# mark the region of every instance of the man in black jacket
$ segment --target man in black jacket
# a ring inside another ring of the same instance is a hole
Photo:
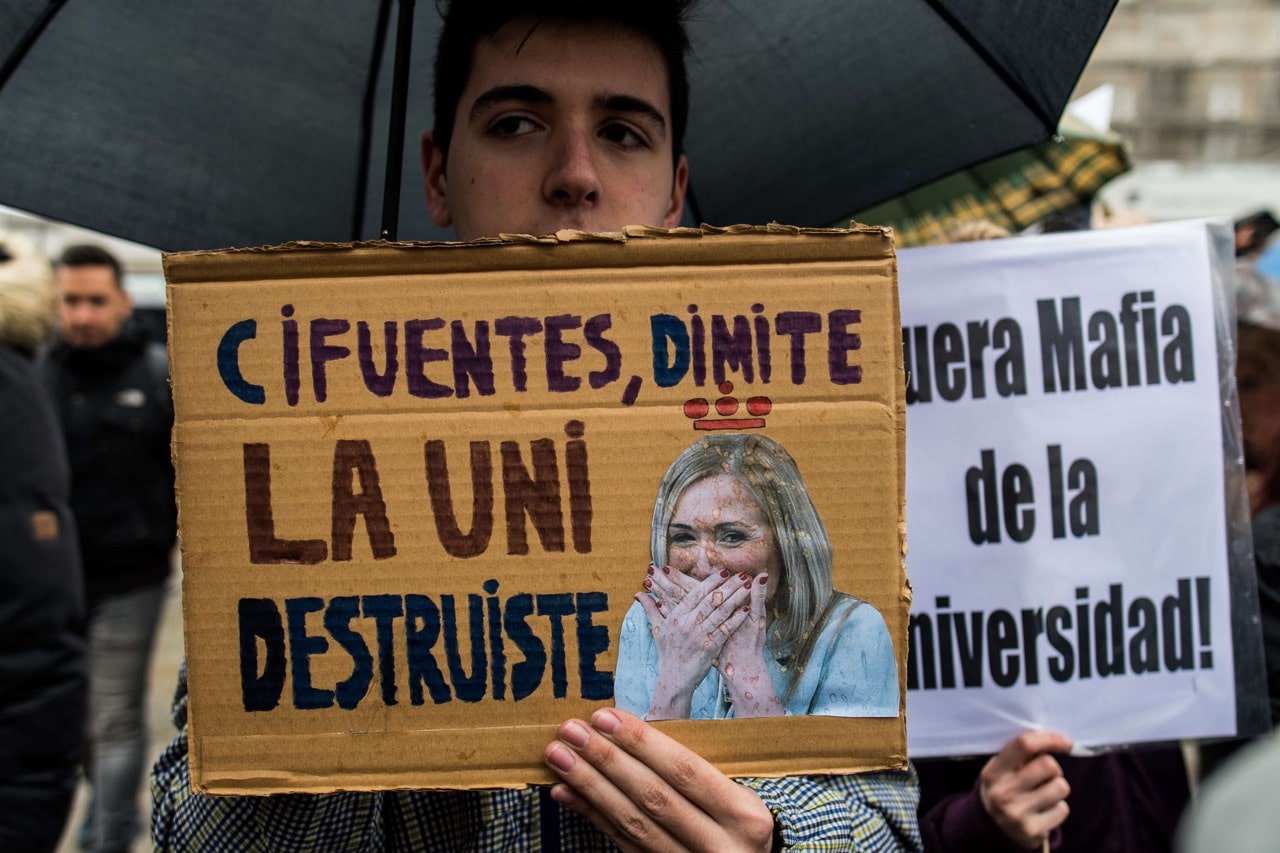
[[[164,594],[177,525],[169,438],[173,420],[165,351],[131,321],[132,303],[124,290],[119,262],[103,248],[73,245],[64,251],[57,265],[57,297],[62,336],[41,362],[42,377],[61,417],[71,466],[72,510],[78,526],[89,614],[90,679],[88,776],[93,787],[89,811],[80,838],[82,846],[93,851],[126,850],[139,828],[136,801],[146,760],[145,690],[150,656]]]

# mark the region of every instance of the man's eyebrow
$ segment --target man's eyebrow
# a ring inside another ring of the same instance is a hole
[[[480,94],[473,103],[469,113],[469,121],[476,121],[488,109],[498,104],[513,101],[534,104],[548,104],[554,101],[553,93],[535,86],[526,84],[497,85]],[[636,114],[655,127],[664,138],[667,130],[667,122],[662,112],[650,102],[635,96],[623,94],[606,94],[595,97],[596,108],[614,112]]]
[[[500,85],[488,89],[477,97],[472,106],[469,113],[469,121],[476,121],[484,111],[497,104],[512,101],[543,104],[553,102],[553,97],[550,92],[532,85]]]
[[[667,127],[667,122],[661,111],[648,101],[634,96],[622,94],[600,95],[595,100],[598,107],[609,111],[638,114],[654,125],[665,138]]]

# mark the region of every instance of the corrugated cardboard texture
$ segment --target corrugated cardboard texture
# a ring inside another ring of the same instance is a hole
[[[645,574],[654,496],[670,461],[720,420],[716,399],[736,398],[741,419],[749,397],[769,398],[760,431],[794,455],[835,547],[835,586],[873,603],[889,624],[904,686],[909,589],[904,574],[904,390],[893,244],[884,230],[812,231],[775,227],[661,231],[459,244],[296,245],[166,256],[190,702],[190,750],[196,787],[215,793],[500,786],[551,781],[540,758],[559,721],[609,705],[620,624]],[[731,775],[836,773],[905,766],[905,715],[894,718],[799,717],[658,723]],[[435,698],[409,670],[405,607],[442,611],[446,599],[456,605],[456,632],[442,631],[429,650],[449,690]],[[524,657],[505,622],[489,617],[515,602],[559,603],[564,616],[528,614],[523,622],[548,655],[525,697],[515,699],[512,672]],[[704,341],[677,383],[670,350],[655,368],[653,320],[658,314]],[[535,479],[535,458],[544,466],[543,508],[531,513],[513,503],[503,466]],[[729,367],[711,351],[717,322],[751,328],[751,343]],[[812,312],[821,330],[799,336],[774,330],[779,312]],[[469,623],[474,602],[489,665],[473,671]],[[472,462],[488,453],[492,474],[473,485]],[[684,403],[708,400],[709,414],[691,419]],[[371,681],[352,676],[362,656],[372,660]],[[768,322],[768,382],[758,334]],[[396,344],[396,369],[388,370],[388,338]],[[718,389],[717,363],[733,389]],[[462,663],[451,673],[447,642]],[[434,505],[427,474],[436,465]]]

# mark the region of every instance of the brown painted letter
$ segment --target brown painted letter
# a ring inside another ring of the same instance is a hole
[[[327,544],[321,539],[299,540],[278,539],[275,534],[271,494],[271,476],[270,449],[268,444],[253,444],[245,443],[243,449],[246,517],[251,564],[315,564],[324,561],[327,555]]]
[[[522,461],[519,442],[507,441],[501,444],[502,470],[508,538],[508,553],[513,555],[529,553],[524,517],[526,512],[532,521],[544,550],[550,552],[563,552],[565,548],[564,526],[560,498],[560,483],[554,443],[552,439],[538,439],[531,442],[534,472],[532,479]]]
[[[593,512],[588,469],[586,443],[582,438],[585,431],[585,424],[579,420],[571,420],[565,424],[565,433],[571,439],[566,446],[566,463],[568,478],[572,535],[575,552],[582,553],[591,553],[591,527]]]
[[[493,529],[493,501],[492,462],[488,442],[471,441],[470,456],[473,500],[471,530],[469,534],[462,534],[458,524],[453,504],[444,441],[434,440],[424,444],[424,452],[428,490],[438,536],[444,548],[450,555],[461,558],[475,557],[487,549]]]
[[[332,484],[332,538],[333,560],[351,560],[352,540],[357,514],[363,515],[374,559],[382,559],[395,556],[396,550],[380,488],[379,477],[371,447],[367,440],[338,440],[334,454]],[[353,475],[358,475],[361,491],[358,495],[353,493]]]

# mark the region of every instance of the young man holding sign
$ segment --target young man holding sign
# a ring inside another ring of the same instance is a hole
[[[802,845],[809,849],[918,850],[915,779],[907,772],[825,777],[731,780],[690,750],[626,712],[604,708],[587,721],[567,720],[543,756],[561,782],[553,788],[498,791],[351,793],[243,798],[201,796],[191,790],[185,731],[159,760],[153,775],[153,839],[159,849],[601,849],[609,838],[625,849],[770,850]],[[689,3],[671,0],[626,6],[547,0],[543,2],[454,3],[448,9],[436,66],[436,130],[422,138],[427,204],[437,224],[454,226],[461,240],[511,233],[545,234],[564,229],[607,231],[633,224],[676,226],[682,213],[688,168],[680,149],[687,107],[682,15]],[[174,720],[185,726],[187,692],[181,683]]]

